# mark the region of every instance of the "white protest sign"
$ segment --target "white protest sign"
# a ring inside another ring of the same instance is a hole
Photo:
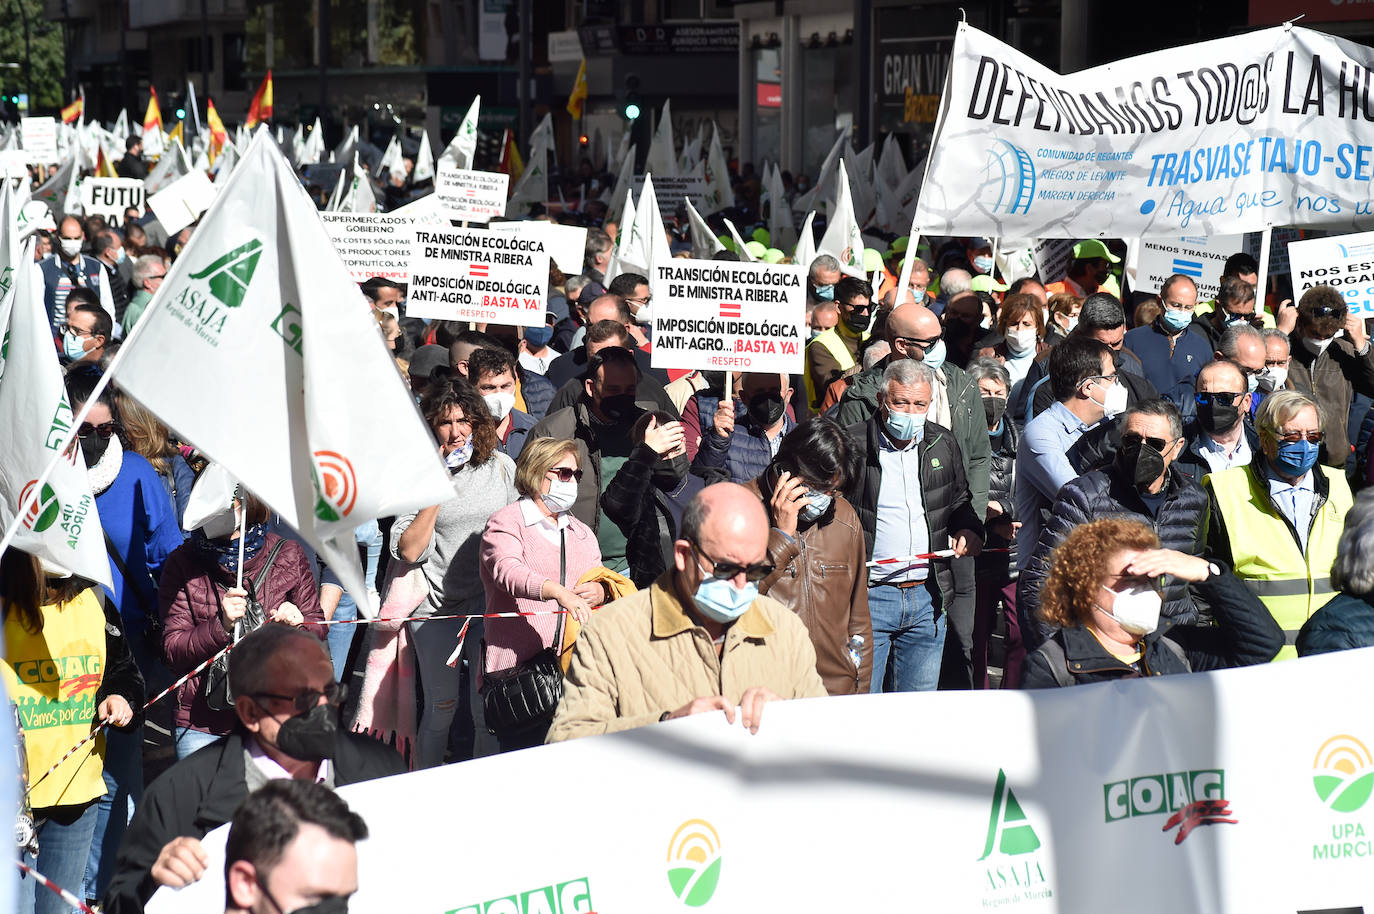
[[[704,175],[672,176],[661,176],[656,173],[651,176],[661,216],[666,223],[671,223],[675,217],[678,207],[682,205],[685,196],[699,212],[707,212],[706,196],[708,191],[708,184]],[[636,200],[642,194],[646,175],[635,175],[633,181]]]
[[[124,210],[131,206],[142,213],[144,209],[145,193],[144,183],[141,179],[125,178],[86,178],[80,184],[80,196],[85,215],[100,215],[113,225],[121,225],[124,220]]]
[[[203,171],[193,170],[162,190],[158,191],[147,198],[147,203],[168,235],[178,232],[187,225],[195,222],[214,200],[217,189]]]
[[[1072,241],[1060,239],[1040,239],[1033,246],[1032,255],[1040,280],[1044,283],[1056,282],[1065,278],[1071,259],[1074,245]]]
[[[483,322],[532,327],[544,325],[549,256],[542,238],[480,229],[451,229],[416,227],[409,266],[410,282],[407,299],[407,315],[435,319]]]
[[[507,202],[509,179],[509,174],[453,168],[446,163],[440,162],[435,192],[450,218],[484,223],[495,217],[504,216]]]
[[[1304,292],[1317,285],[1330,285],[1343,295],[1350,313],[1374,318],[1374,232],[1362,233],[1294,242],[1288,246],[1294,301],[1299,300]]]
[[[58,161],[56,120],[52,117],[23,117],[21,121],[23,147],[29,162],[36,164],[50,164]]]
[[[651,279],[654,329],[651,362],[653,368],[690,369],[720,369],[798,374],[804,371],[803,347],[805,342],[805,266],[673,259],[663,264],[656,264]]]
[[[584,267],[586,236],[587,231],[585,227],[569,226],[541,220],[493,222],[487,227],[493,231],[518,232],[523,235],[543,238],[550,256],[561,272],[569,276],[581,273]]]
[[[1374,149],[1366,132],[1374,107],[1356,100],[1356,87],[1374,67],[1374,49],[1304,28],[1276,27],[1164,50],[1062,76],[982,31],[961,23],[958,30],[915,222],[932,235],[1089,238],[1235,234],[1281,225],[1374,229]]]
[[[25,180],[29,179],[28,160],[28,153],[21,149],[6,149],[0,151],[0,176],[7,178],[21,178]]]
[[[380,277],[399,283],[408,283],[411,246],[414,240],[413,220],[406,216],[376,213],[322,212],[320,216],[334,246],[355,282],[361,283],[372,277]]]
[[[1243,249],[1244,235],[1214,235],[1143,239],[1128,247],[1128,272],[1133,290],[1154,294],[1158,292],[1166,279],[1173,275],[1185,275],[1192,279],[1197,287],[1198,301],[1214,300],[1219,289],[1219,281],[1227,259]]]

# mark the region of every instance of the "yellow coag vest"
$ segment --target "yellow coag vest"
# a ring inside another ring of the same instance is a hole
[[[3,673],[10,700],[16,704],[25,738],[28,776],[31,785],[67,752],[90,733],[96,718],[96,694],[102,682],[106,661],[105,618],[101,604],[93,589],[87,589],[68,602],[42,606],[43,628],[37,635],[25,630],[14,612],[5,620]],[[104,795],[103,769],[104,737],[93,740],[35,786],[29,800],[34,809],[86,803]]]
[[[1298,631],[1311,615],[1335,596],[1329,577],[1346,516],[1354,501],[1343,473],[1318,465],[1312,471],[1323,473],[1329,486],[1325,502],[1318,508],[1310,528],[1306,553],[1301,551],[1282,515],[1272,502],[1265,479],[1258,479],[1249,467],[1238,467],[1209,475],[1204,481],[1215,497],[1229,540],[1236,575],[1258,596],[1285,633],[1285,646],[1275,659],[1289,659],[1296,656],[1294,645]]]
[[[807,349],[814,345],[819,345],[828,350],[838,363],[842,372],[847,372],[856,365],[856,360],[835,328],[829,328],[816,336],[807,343]],[[804,379],[809,405],[815,410],[826,391],[816,392],[813,378],[808,364],[804,373]],[[866,331],[859,339],[866,340],[870,335]]]

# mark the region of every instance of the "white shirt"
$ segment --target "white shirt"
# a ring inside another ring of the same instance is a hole
[[[252,735],[245,738],[245,746],[252,760],[262,775],[270,780],[283,779],[290,779],[291,775],[277,762],[265,753],[258,741]],[[324,784],[328,781],[330,760],[326,758],[320,761],[314,783]]]
[[[925,512],[921,485],[918,442],[914,440],[899,450],[881,430],[878,435],[881,476],[877,506],[873,553],[874,561],[930,552],[930,538]],[[929,561],[923,559],[873,567],[869,577],[869,585],[925,580],[929,573]]]
[[[568,526],[568,512],[561,512],[556,515],[556,520],[545,515],[539,506],[530,498],[521,498],[519,503],[523,521],[526,527],[538,525],[538,530],[543,537],[551,543],[556,545],[560,544],[560,532]]]
[[[1306,553],[1309,529],[1311,525],[1315,495],[1313,476],[1313,470],[1309,470],[1297,483],[1292,485],[1269,470],[1267,479],[1270,495],[1281,511],[1297,531],[1302,551]]]
[[[1209,466],[1212,473],[1240,466],[1247,466],[1251,461],[1252,453],[1245,434],[1240,435],[1234,447],[1229,451],[1225,450],[1216,440],[1204,433],[1198,436],[1196,450]]]
[[[519,352],[518,363],[527,370],[541,375],[546,374],[549,364],[561,354],[550,347],[546,347],[544,356],[537,357],[526,351]]]

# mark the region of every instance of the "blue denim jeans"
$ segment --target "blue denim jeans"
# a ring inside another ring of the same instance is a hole
[[[174,727],[174,751],[179,762],[205,746],[217,741],[223,736],[186,727]]]
[[[40,856],[36,859],[25,852],[21,860],[69,892],[81,896],[83,887],[82,880],[93,839],[99,808],[98,800],[83,807],[56,807],[49,810],[36,810]],[[60,897],[25,874],[20,878],[16,911],[22,914],[70,914],[72,907],[62,901]],[[42,818],[45,813],[53,814],[53,818]]]
[[[891,665],[891,691],[935,690],[938,685],[946,634],[946,614],[936,613],[926,585],[904,588],[887,585],[869,587],[868,596],[873,632],[873,670],[871,692],[883,692],[890,659]]]
[[[141,725],[127,731],[111,728],[107,730],[103,777],[106,787],[106,795],[95,803],[96,815],[93,839],[90,843],[87,865],[82,883],[87,898],[101,898],[111,879],[117,851],[136,806],[141,800],[144,788],[142,754],[144,729]],[[45,850],[40,844],[40,857],[46,856]],[[70,890],[77,891],[71,886],[63,885]]]
[[[364,581],[369,590],[375,590],[377,573],[383,539],[375,518],[355,528],[355,542],[363,550]],[[328,646],[337,679],[345,682],[346,676],[345,666],[352,642],[358,627],[353,625],[335,625],[328,628]],[[333,615],[333,620],[341,621],[358,619],[357,603],[346,590],[341,596]]]

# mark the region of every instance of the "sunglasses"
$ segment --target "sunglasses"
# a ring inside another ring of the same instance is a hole
[[[1242,394],[1235,392],[1200,392],[1195,395],[1195,400],[1198,405],[1207,406],[1214,404],[1226,404],[1232,402]]]
[[[1324,317],[1336,315],[1344,316],[1346,312],[1346,308],[1339,306],[1315,306],[1312,310],[1312,315],[1316,317]]]
[[[290,696],[265,692],[253,692],[253,698],[269,698],[292,703],[298,713],[306,713],[319,705],[321,698],[325,699],[330,706],[340,706],[346,698],[347,692],[347,686],[338,682],[330,682],[323,691],[315,690],[307,690],[295,696]]]
[[[928,339],[905,337],[898,336],[893,338],[917,347],[923,350],[928,350],[934,345],[940,341],[941,337],[937,336]]]
[[[548,472],[556,475],[557,479],[562,482],[569,482],[575,480],[580,482],[583,477],[583,470],[564,467],[553,467]]]
[[[1304,439],[1310,443],[1319,444],[1324,441],[1324,431],[1317,430],[1304,433],[1299,431],[1283,433],[1278,435],[1279,440],[1289,443],[1295,443],[1304,440]]]
[[[1161,453],[1167,449],[1172,442],[1170,440],[1154,437],[1149,437],[1134,433],[1128,433],[1122,435],[1121,441],[1123,445],[1130,444],[1135,445],[1144,444]]]
[[[95,434],[103,439],[109,439],[115,432],[115,423],[112,421],[97,425],[83,422],[78,428],[78,437],[83,438],[88,438]]]
[[[733,562],[719,561],[713,559],[702,550],[699,544],[691,542],[693,550],[712,565],[709,577],[718,580],[729,580],[743,574],[748,582],[757,583],[765,579],[774,572],[775,567],[773,563],[766,561],[750,565],[741,565]]]

